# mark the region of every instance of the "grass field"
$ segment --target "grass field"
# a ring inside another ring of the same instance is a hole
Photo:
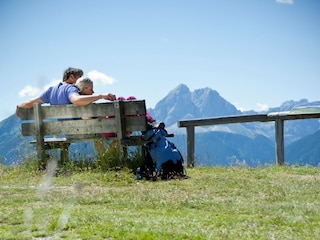
[[[240,167],[212,167],[187,169],[188,179],[164,181],[137,181],[132,173],[126,170],[101,172],[97,171],[69,171],[57,176],[20,167],[8,167],[0,166],[0,239],[172,239],[315,239],[320,239],[320,169],[311,167],[283,167],[275,166],[254,168]]]

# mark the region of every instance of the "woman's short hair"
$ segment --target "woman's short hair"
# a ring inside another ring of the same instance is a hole
[[[88,86],[93,85],[93,81],[89,78],[87,77],[81,78],[83,77],[79,78],[76,82],[75,85],[79,90],[80,93],[83,89],[83,88]]]

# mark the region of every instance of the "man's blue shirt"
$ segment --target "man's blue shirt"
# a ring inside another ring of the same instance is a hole
[[[74,84],[65,84],[61,82],[58,85],[51,87],[46,91],[42,94],[40,95],[40,99],[45,103],[50,103],[51,105],[55,105],[72,104],[70,100],[70,97],[74,94],[79,94],[78,89]]]

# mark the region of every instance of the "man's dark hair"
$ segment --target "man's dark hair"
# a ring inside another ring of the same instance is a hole
[[[65,81],[69,78],[71,74],[75,76],[73,77],[81,77],[83,76],[83,72],[82,70],[77,68],[72,68],[70,67],[64,71],[63,76],[63,81]]]

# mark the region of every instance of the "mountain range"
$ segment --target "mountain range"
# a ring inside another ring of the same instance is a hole
[[[234,165],[259,166],[264,165],[275,164],[275,134],[273,122],[252,122],[254,123],[230,124],[201,127],[196,127],[195,156],[195,165],[219,165],[223,166]],[[294,107],[300,105],[305,105],[309,103],[307,99],[302,99],[298,101],[290,100],[285,102],[278,107],[271,108],[265,112],[248,111],[242,112],[224,98],[215,90],[208,88],[197,89],[192,92],[185,84],[180,84],[157,103],[154,109],[150,108],[148,110],[152,117],[159,121],[165,122],[167,131],[176,135],[171,139],[184,156],[186,151],[186,141],[185,128],[177,128],[177,121],[184,119],[203,118],[221,116],[226,116],[246,114],[255,114],[275,112],[289,111]],[[290,164],[309,165],[318,166],[320,161],[320,124],[319,119],[307,119],[299,120],[285,121],[284,129],[285,149],[285,163]],[[22,160],[30,155],[34,154],[34,150],[30,148],[29,141],[31,139],[21,137],[20,130],[20,119],[13,115],[0,122],[0,137],[1,141],[0,150],[0,163],[7,165],[11,165]],[[75,154],[71,151],[79,151],[77,144],[73,144],[70,154]],[[89,144],[86,148],[86,152],[94,151],[93,147]]]

